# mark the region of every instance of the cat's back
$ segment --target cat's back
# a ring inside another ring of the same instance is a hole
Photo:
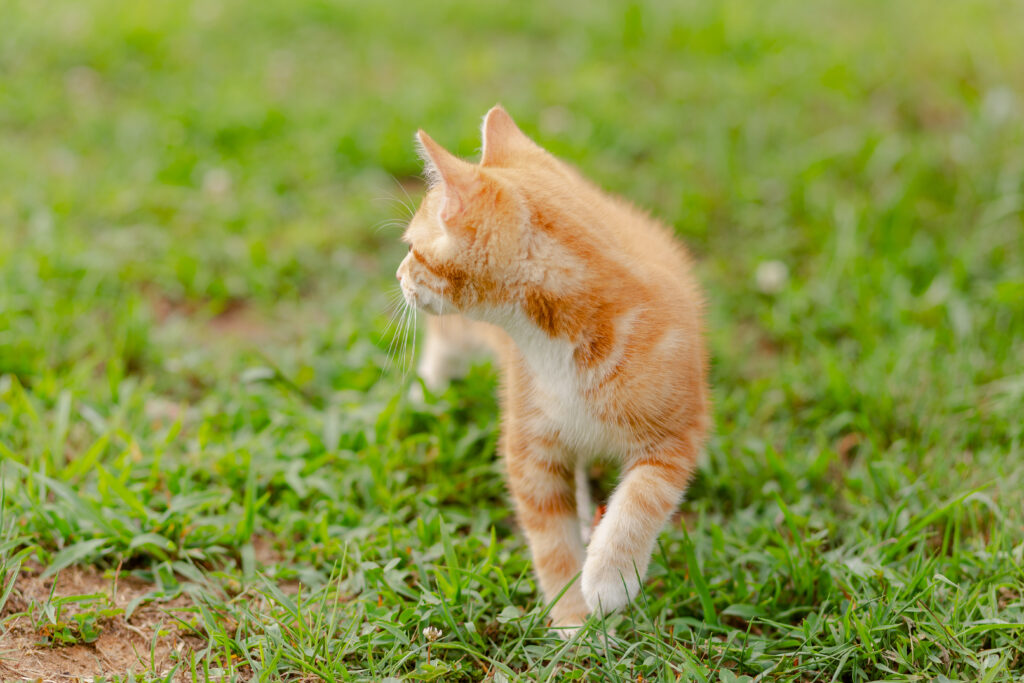
[[[658,278],[663,278],[690,287],[697,287],[692,271],[692,261],[686,248],[675,236],[669,227],[625,199],[617,196],[600,193],[604,203],[598,211],[610,218],[603,225],[603,229],[609,232],[623,252],[647,268],[649,272],[653,270]]]
[[[652,295],[661,294],[680,303],[692,303],[698,309],[702,298],[689,253],[668,227],[624,198],[602,190],[569,165],[551,156],[549,164],[512,175],[530,199],[535,218],[585,268],[594,268],[605,273],[604,283],[612,285],[626,278],[640,285]]]

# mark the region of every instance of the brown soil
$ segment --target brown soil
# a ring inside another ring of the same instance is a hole
[[[166,325],[175,321],[185,321],[193,332],[197,333],[199,338],[207,341],[225,338],[235,341],[240,340],[251,340],[255,342],[263,342],[273,339],[279,330],[272,320],[266,318],[243,301],[237,300],[231,301],[218,312],[212,313],[197,302],[174,300],[150,291],[148,298],[149,303],[158,324]]]
[[[97,601],[108,607],[124,609],[134,600],[149,593],[153,586],[130,576],[115,576],[112,571],[105,576],[93,568],[70,568],[61,572],[53,587],[54,577],[40,578],[38,570],[23,568],[7,603],[0,612],[0,681],[25,680],[58,681],[90,680],[97,675],[124,675],[130,672],[164,675],[194,650],[204,645],[204,641],[175,620],[175,616],[187,621],[191,604],[185,596],[164,602],[143,602],[127,620],[122,613],[99,620],[100,636],[92,642],[53,646],[46,643],[49,619],[43,614],[42,607],[50,598],[51,588],[54,598],[96,594],[101,594]],[[70,603],[62,606],[61,619],[68,622],[73,614],[83,612],[83,603]],[[186,671],[180,671],[173,680],[186,680]]]

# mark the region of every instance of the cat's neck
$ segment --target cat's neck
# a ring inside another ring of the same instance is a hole
[[[542,374],[570,363],[595,340],[612,334],[621,305],[591,293],[586,296],[558,296],[544,297],[532,303],[512,303],[484,311],[475,317],[500,327],[506,332],[535,371]]]
[[[549,382],[562,383],[568,380],[571,369],[574,341],[566,337],[554,337],[542,330],[522,309],[510,308],[497,314],[490,321],[503,329],[508,335],[533,374]]]

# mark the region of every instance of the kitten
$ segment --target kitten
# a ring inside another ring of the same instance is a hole
[[[464,318],[432,320],[419,372],[429,388],[438,388],[457,371],[468,350],[486,344],[496,349],[502,368],[502,455],[519,522],[526,534],[541,589],[549,603],[565,592],[551,610],[552,624],[568,635],[592,612],[618,610],[637,594],[659,532],[682,498],[710,426],[708,362],[702,331],[703,300],[688,255],[667,228],[623,200],[605,194],[525,136],[499,105],[484,117],[482,163],[475,164],[456,158],[420,130],[417,135],[430,186],[403,237],[410,250],[396,272],[406,303],[433,315],[458,314]],[[581,464],[601,455],[619,461],[623,475],[586,547],[579,522],[589,518],[589,510],[578,509],[574,488],[585,501],[585,478],[577,476]]]

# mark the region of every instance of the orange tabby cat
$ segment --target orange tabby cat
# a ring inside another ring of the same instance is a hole
[[[407,303],[433,315],[458,314],[468,319],[433,319],[419,374],[435,389],[459,370],[461,357],[484,340],[497,350],[502,366],[502,453],[519,521],[526,533],[542,591],[549,602],[565,591],[551,611],[553,625],[569,633],[593,611],[610,611],[624,606],[639,590],[657,535],[682,498],[709,429],[708,363],[702,331],[702,297],[686,252],[665,227],[621,199],[608,196],[525,136],[499,105],[484,117],[482,163],[475,164],[456,158],[421,131],[417,134],[431,186],[402,238],[411,248],[396,273]],[[582,464],[600,455],[620,461],[623,475],[586,547],[579,526],[590,510],[577,509],[577,495],[585,501],[585,479],[577,475]]]

